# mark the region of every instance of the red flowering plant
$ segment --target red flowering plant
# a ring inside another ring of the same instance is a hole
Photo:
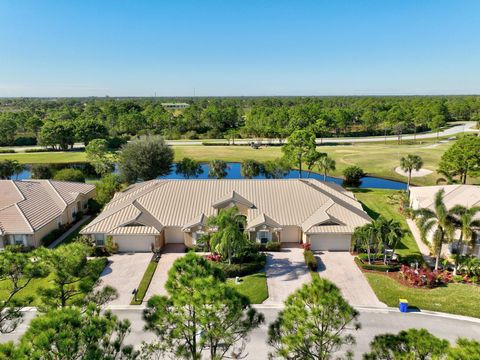
[[[204,257],[209,261],[216,262],[220,262],[221,260],[221,255],[219,254],[211,253],[213,254],[209,254]]]
[[[302,246],[303,249],[306,250],[311,250],[311,244],[307,243],[303,243]]]
[[[450,272],[437,270],[433,271],[429,269],[423,268],[417,269],[402,265],[400,270],[403,277],[408,283],[416,287],[424,287],[433,288],[447,283],[452,281],[452,275]]]

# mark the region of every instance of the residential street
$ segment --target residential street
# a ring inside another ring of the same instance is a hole
[[[474,319],[468,320],[451,316],[442,316],[418,313],[412,313],[404,314],[392,309],[359,309],[362,328],[355,334],[357,343],[354,349],[356,359],[361,359],[361,355],[368,350],[370,342],[375,335],[389,332],[394,333],[406,328],[424,328],[437,336],[453,342],[459,337],[468,337],[480,340],[480,319]],[[272,307],[258,306],[258,310],[265,314],[266,324],[252,333],[246,350],[248,354],[247,359],[255,360],[266,359],[269,348],[266,343],[268,324],[275,319],[279,311],[279,307]],[[132,324],[132,330],[125,343],[140,345],[142,341],[150,341],[154,338],[153,334],[143,331],[142,308],[130,308],[116,309],[112,311],[121,318],[130,320]],[[0,336],[0,342],[15,340],[25,331],[28,321],[34,316],[36,312],[26,312],[25,321],[14,333]]]

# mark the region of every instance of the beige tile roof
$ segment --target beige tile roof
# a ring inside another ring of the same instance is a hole
[[[437,192],[442,189],[445,191],[444,196],[444,202],[447,208],[449,209],[456,205],[462,205],[467,207],[476,206],[480,206],[480,186],[472,185],[444,185],[442,186],[435,186],[413,187],[410,190],[412,199],[417,199],[420,208],[433,208],[434,197]]]
[[[183,228],[203,215],[207,217],[217,214],[214,206],[228,198],[241,203],[250,205],[247,216],[247,223],[251,224],[263,214],[280,226],[302,225],[309,218],[309,229],[319,223],[310,218],[327,204],[328,208],[324,210],[329,217],[337,219],[344,226],[348,226],[352,233],[355,226],[365,224],[371,220],[351,193],[338,186],[313,179],[249,180],[154,180],[133,185],[121,193],[117,194],[96,219],[83,229],[82,233],[108,233],[140,216],[139,212],[147,212],[163,226]],[[321,211],[318,216],[319,222],[325,221]]]
[[[261,225],[265,225],[271,228],[279,228],[282,226],[281,225],[271,218],[263,213],[253,219],[247,223],[249,224],[247,225],[249,229],[255,228]]]
[[[0,228],[5,233],[14,233],[29,234],[33,233],[62,214],[66,207],[76,201],[79,194],[87,194],[95,190],[94,185],[89,184],[43,180],[28,180],[22,181],[4,180],[0,180]]]

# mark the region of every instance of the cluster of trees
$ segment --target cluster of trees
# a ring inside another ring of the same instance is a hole
[[[468,176],[472,176],[477,177],[480,173],[480,137],[475,135],[465,135],[457,139],[453,145],[442,155],[438,171],[441,174],[445,175],[447,183],[460,182],[465,184]]]
[[[31,321],[27,330],[17,343],[12,342],[0,344],[0,359],[88,359],[119,360],[177,358],[198,360],[204,358],[214,359],[243,358],[247,341],[251,332],[265,322],[264,316],[252,307],[247,298],[226,282],[222,272],[203,257],[191,252],[175,261],[169,272],[165,286],[167,294],[150,297],[143,313],[145,328],[156,336],[151,343],[142,343],[140,351],[123,343],[130,330],[129,320],[120,320],[110,312],[102,310],[102,306],[117,295],[111,287],[92,293],[92,261],[87,260],[89,248],[80,241],[54,250],[41,249],[25,254],[12,246],[0,254],[0,278],[11,284],[9,297],[0,303],[0,332],[13,332],[21,319],[21,304],[14,302],[15,295],[35,279],[50,275],[52,286],[42,290],[42,304],[39,315]],[[271,346],[270,358],[293,359],[330,359],[355,343],[354,332],[360,328],[358,312],[343,298],[339,289],[329,281],[316,277],[289,296],[277,317],[269,326],[267,343]],[[426,359],[433,358],[453,360],[480,357],[480,342],[461,338],[454,346],[422,329],[411,329],[395,334],[377,335],[371,343],[370,352],[364,355],[365,359]],[[350,349],[345,355],[353,357]]]
[[[417,132],[426,129],[438,129],[448,121],[457,120],[479,120],[480,100],[479,96],[449,96],[426,97],[281,97],[201,98],[179,98],[174,101],[188,102],[190,106],[183,110],[167,111],[161,103],[173,99],[151,98],[118,98],[24,99],[4,99],[0,101],[0,145],[14,145],[18,139],[37,141],[42,145],[67,149],[76,141],[88,143],[92,139],[127,135],[158,134],[170,139],[181,138],[230,138],[250,136],[272,138],[285,138],[294,131],[309,128],[319,137],[351,133],[364,134]]]
[[[457,229],[460,233],[460,237],[457,239],[461,247],[466,246],[473,252],[477,238],[477,229],[480,228],[480,220],[477,219],[480,212],[480,207],[476,206],[468,207],[461,205],[457,205],[448,209],[444,201],[444,195],[445,191],[442,189],[435,194],[433,209],[425,208],[419,209],[413,212],[420,230],[422,238],[425,242],[428,234],[432,234],[432,242],[433,252],[436,258],[435,265],[435,271],[439,267],[443,244],[447,242],[451,242],[455,240],[455,233]],[[456,259],[455,273],[457,269],[458,263]]]

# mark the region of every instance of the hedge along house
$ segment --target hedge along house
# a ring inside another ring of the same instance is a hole
[[[88,209],[88,200],[95,196],[95,186],[90,184],[47,180],[25,180],[21,181],[5,180],[0,180],[0,248],[13,244],[26,246],[37,247],[41,245],[41,239],[46,235],[64,225],[74,222],[77,214]]]
[[[314,179],[292,179],[269,180],[152,180],[147,182],[134,184],[122,192],[117,193],[101,214],[82,230],[82,234],[89,235],[96,240],[97,246],[103,246],[109,236],[121,252],[144,252],[162,248],[167,243],[182,243],[189,247],[195,245],[197,239],[205,233],[207,221],[210,216],[218,214],[221,209],[235,205],[241,214],[245,216],[247,225],[245,230],[252,241],[264,243],[270,241],[305,243],[310,243],[313,250],[332,250],[349,251],[351,244],[351,239],[354,229],[371,221],[351,192],[335,184],[322,182]]]

